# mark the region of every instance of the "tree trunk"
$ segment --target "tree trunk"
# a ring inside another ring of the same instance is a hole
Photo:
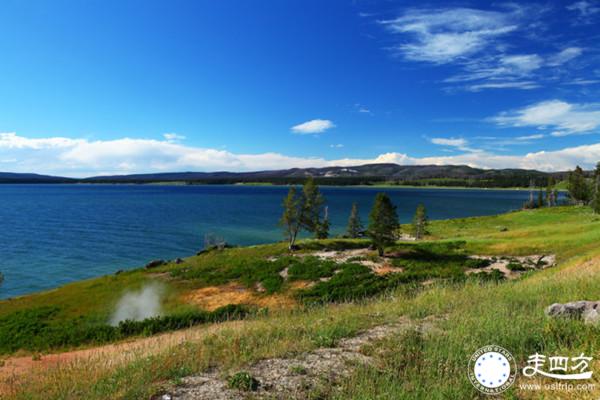
[[[381,258],[384,254],[384,248],[382,247],[378,247],[378,253]]]

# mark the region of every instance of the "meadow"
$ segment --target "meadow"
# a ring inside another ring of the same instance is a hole
[[[289,257],[283,244],[216,250],[150,270],[138,270],[71,284],[55,290],[0,302],[0,319],[5,322],[33,311],[50,327],[81,320],[90,326],[103,326],[123,292],[159,279],[166,287],[163,303],[164,317],[199,311],[198,306],[185,301],[189,293],[209,287],[222,287],[236,283],[253,293],[245,306],[256,307],[254,312],[235,315],[242,320],[213,323],[210,319],[199,320],[200,324],[185,330],[185,340],[176,344],[158,341],[151,347],[122,354],[79,360],[34,371],[25,378],[6,378],[2,390],[15,399],[59,398],[64,399],[148,398],[177,384],[183,377],[218,367],[224,377],[236,374],[252,363],[265,358],[288,357],[335,343],[368,328],[407,318],[416,321],[434,317],[436,328],[425,333],[416,329],[377,341],[363,350],[377,360],[369,366],[357,365],[352,374],[332,385],[326,381],[307,396],[313,399],[408,399],[477,398],[478,394],[466,378],[467,359],[478,347],[494,343],[511,350],[521,368],[530,354],[589,355],[600,357],[598,329],[578,321],[547,319],[543,308],[553,303],[584,299],[595,300],[600,296],[600,218],[585,207],[557,207],[491,216],[432,222],[427,240],[416,243],[398,243],[386,250],[403,269],[401,273],[380,276],[365,270],[359,259],[337,264],[311,256],[315,251],[365,248],[368,244],[361,240],[302,241],[299,257]],[[525,273],[517,279],[501,280],[467,277],[463,270],[475,254],[501,257],[537,254],[556,254],[559,266]],[[54,346],[47,343],[19,350],[17,354],[35,357],[40,352],[93,346],[101,342],[83,340]],[[571,398],[572,394],[522,390],[517,383],[505,394],[505,398]],[[271,296],[288,297],[287,307],[262,307],[262,300]],[[598,398],[597,392],[578,393],[576,398]],[[7,364],[16,348],[2,348]],[[155,332],[133,331],[133,337]],[[42,327],[34,336],[44,337]],[[600,364],[595,360],[590,368],[594,370]],[[287,269],[287,279],[282,279],[282,270]],[[314,285],[297,285],[310,280]]]

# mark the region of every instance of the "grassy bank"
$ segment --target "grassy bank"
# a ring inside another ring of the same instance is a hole
[[[161,280],[167,287],[164,303],[165,313],[175,313],[195,307],[186,301],[188,293],[210,287],[222,287],[236,282],[251,293],[256,303],[269,296],[288,296],[296,306],[250,315],[247,320],[193,328],[183,345],[158,345],[143,352],[125,353],[118,358],[109,357],[84,360],[39,372],[22,383],[15,381],[7,386],[11,396],[18,399],[57,398],[66,399],[145,398],[185,376],[217,367],[226,373],[232,373],[259,359],[297,354],[319,347],[333,345],[341,338],[354,335],[360,330],[405,316],[417,320],[433,315],[438,320],[436,329],[425,335],[415,331],[376,342],[366,350],[377,359],[375,365],[359,368],[335,389],[325,383],[314,398],[399,399],[475,398],[477,394],[465,377],[468,357],[479,347],[492,343],[508,348],[522,367],[530,353],[575,356],[583,352],[599,359],[600,337],[596,329],[575,321],[549,320],[542,311],[550,303],[600,298],[600,219],[585,207],[560,207],[486,217],[432,222],[430,240],[421,244],[399,244],[387,250],[398,255],[404,271],[396,277],[414,274],[409,281],[394,284],[368,273],[351,260],[341,268],[307,257],[300,261],[287,259],[284,245],[278,244],[211,252],[152,270],[140,270],[78,283],[49,292],[0,302],[0,317],[45,305],[60,308],[54,319],[65,321],[86,314],[91,319],[103,324],[123,292],[132,287],[139,288],[150,280]],[[561,265],[539,272],[528,273],[514,281],[488,282],[478,279],[463,279],[462,267],[468,254],[509,255],[556,254]],[[303,254],[318,250],[365,247],[363,241],[304,242]],[[560,393],[531,393],[520,389],[515,385],[507,398],[560,398]],[[300,288],[297,282],[330,278],[317,285]],[[283,268],[287,268],[289,279],[284,282],[278,279]],[[414,284],[431,278],[435,281],[426,287]],[[578,398],[598,397],[598,393],[585,393]]]

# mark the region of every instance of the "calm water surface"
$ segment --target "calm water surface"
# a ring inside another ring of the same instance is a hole
[[[223,237],[231,244],[245,245],[265,243],[283,239],[277,223],[281,213],[281,202],[287,191],[287,187],[218,186],[99,185],[0,185],[0,270],[6,277],[0,288],[0,299],[55,287],[73,281],[111,273],[117,270],[138,267],[155,258],[170,259],[192,255],[202,247],[204,234],[213,233]],[[520,208],[529,195],[525,191],[466,190],[342,188],[325,187],[321,189],[327,199],[333,235],[344,230],[352,203],[356,200],[365,223],[375,194],[381,191],[387,192],[398,207],[401,222],[406,223],[410,220],[418,203],[425,203],[431,219],[442,219],[496,214]]]

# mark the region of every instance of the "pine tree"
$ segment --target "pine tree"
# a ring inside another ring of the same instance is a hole
[[[289,190],[288,193],[283,202],[284,211],[279,223],[284,227],[284,234],[288,242],[288,246],[289,250],[294,250],[296,239],[301,229],[301,223],[303,210],[302,199],[298,194],[296,188],[292,186]]]
[[[590,190],[584,174],[582,169],[578,166],[569,174],[568,183],[568,188],[569,194],[572,200],[580,204],[587,204],[590,199]]]
[[[543,192],[541,188],[540,188],[538,192],[538,195],[537,208],[542,208],[544,205],[544,201]]]
[[[325,206],[323,220],[319,222],[318,229],[316,235],[318,239],[327,239],[329,235],[329,230],[330,226],[328,212],[328,208],[329,207]]]
[[[377,249],[380,256],[383,256],[385,247],[394,243],[396,239],[396,234],[399,224],[396,209],[388,195],[384,193],[378,193],[375,198],[375,202],[369,216],[369,226],[367,232],[368,235]]]
[[[303,186],[302,201],[302,205],[301,226],[307,231],[313,233],[314,237],[318,239],[321,234],[320,231],[323,229],[321,215],[324,210],[323,208],[324,204],[324,199],[319,190],[312,177],[310,177]]]
[[[596,168],[594,174],[594,191],[591,205],[593,209],[596,214],[600,214],[600,162],[596,164]]]
[[[412,227],[414,237],[419,240],[427,233],[428,219],[426,212],[425,206],[422,204],[418,204],[415,214],[413,218]]]
[[[350,216],[348,221],[347,232],[347,236],[351,238],[357,238],[361,236],[363,230],[363,226],[359,215],[357,203],[353,203]]]
[[[546,205],[549,207],[555,206],[556,204],[554,197],[554,188],[555,184],[553,176],[549,176],[547,185],[546,190]]]

